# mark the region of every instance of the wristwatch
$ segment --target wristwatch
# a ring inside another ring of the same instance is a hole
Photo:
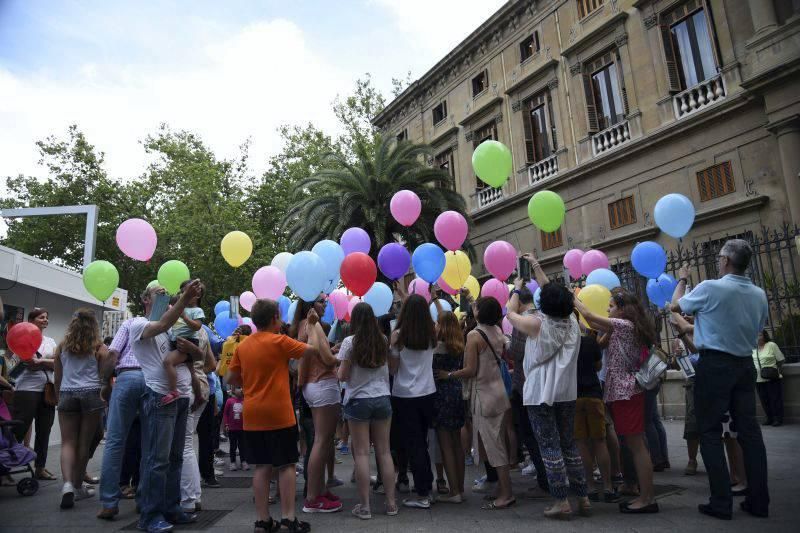
[[[452,372],[448,372],[447,377],[448,381],[450,379],[452,379]]]
[[[515,294],[519,296],[521,295],[521,290],[517,289],[513,289],[515,290],[512,290],[512,294]]]
[[[678,282],[681,282],[688,283],[688,278],[684,277],[678,279]]]

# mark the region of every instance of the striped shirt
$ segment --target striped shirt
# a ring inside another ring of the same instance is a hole
[[[132,344],[129,340],[129,327],[132,319],[128,319],[123,322],[115,335],[113,340],[109,347],[109,351],[117,351],[120,355],[116,368],[117,371],[126,368],[140,368],[139,362],[133,353]]]

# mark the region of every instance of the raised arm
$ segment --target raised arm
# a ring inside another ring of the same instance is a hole
[[[164,313],[158,321],[148,323],[143,330],[141,337],[145,339],[154,337],[169,330],[183,313],[187,302],[193,298],[199,296],[201,291],[200,280],[194,280],[186,286],[175,304]]]
[[[526,316],[519,314],[520,303],[519,302],[519,292],[523,286],[523,280],[517,277],[514,283],[515,288],[507,305],[507,316],[513,327],[531,337],[538,337],[541,326],[541,320],[534,316]]]
[[[321,361],[327,366],[334,367],[338,364],[338,360],[332,352],[326,336],[319,321],[319,316],[312,307],[307,316],[306,330],[308,334],[308,342],[318,350]]]
[[[677,313],[681,313],[681,309],[678,301],[685,295],[689,274],[689,267],[688,263],[684,263],[679,270],[679,276],[678,283],[673,293],[670,308],[671,311]]]
[[[606,317],[602,317],[590,311],[581,301],[576,298],[574,301],[575,307],[584,318],[591,328],[603,332],[609,332],[613,329],[613,325],[610,319]]]
[[[545,287],[543,286],[550,282],[540,265],[538,261],[533,253],[527,253],[522,256],[529,262],[532,269],[534,275],[534,279],[536,280],[540,287]]]

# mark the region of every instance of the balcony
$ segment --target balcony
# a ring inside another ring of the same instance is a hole
[[[501,201],[503,197],[503,192],[502,188],[487,187],[476,191],[477,201],[477,207],[479,210]]]
[[[592,153],[595,157],[615,149],[631,140],[629,121],[625,120],[595,134],[591,137]]]
[[[704,81],[695,86],[673,96],[673,106],[676,119],[681,119],[722,100],[726,97],[726,92],[721,74]]]
[[[528,167],[529,183],[532,187],[538,185],[554,176],[558,173],[558,163],[557,156],[555,154],[535,163]]]

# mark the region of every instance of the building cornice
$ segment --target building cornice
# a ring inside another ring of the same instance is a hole
[[[495,106],[501,103],[503,99],[501,96],[495,96],[471,112],[460,121],[458,125],[465,126],[478,120]]]
[[[558,60],[554,59],[550,59],[541,65],[541,66],[527,74],[509,86],[505,93],[505,94],[510,95],[529,84],[535,81],[539,78],[543,78],[551,69],[555,69],[558,64]]]
[[[620,11],[612,16],[602,24],[589,32],[562,51],[561,55],[565,57],[569,57],[573,55],[578,51],[583,49],[589,46],[601,37],[606,35],[614,31],[618,25],[621,25],[624,20],[628,18],[628,14],[624,11]],[[627,38],[627,33],[624,37]]]

